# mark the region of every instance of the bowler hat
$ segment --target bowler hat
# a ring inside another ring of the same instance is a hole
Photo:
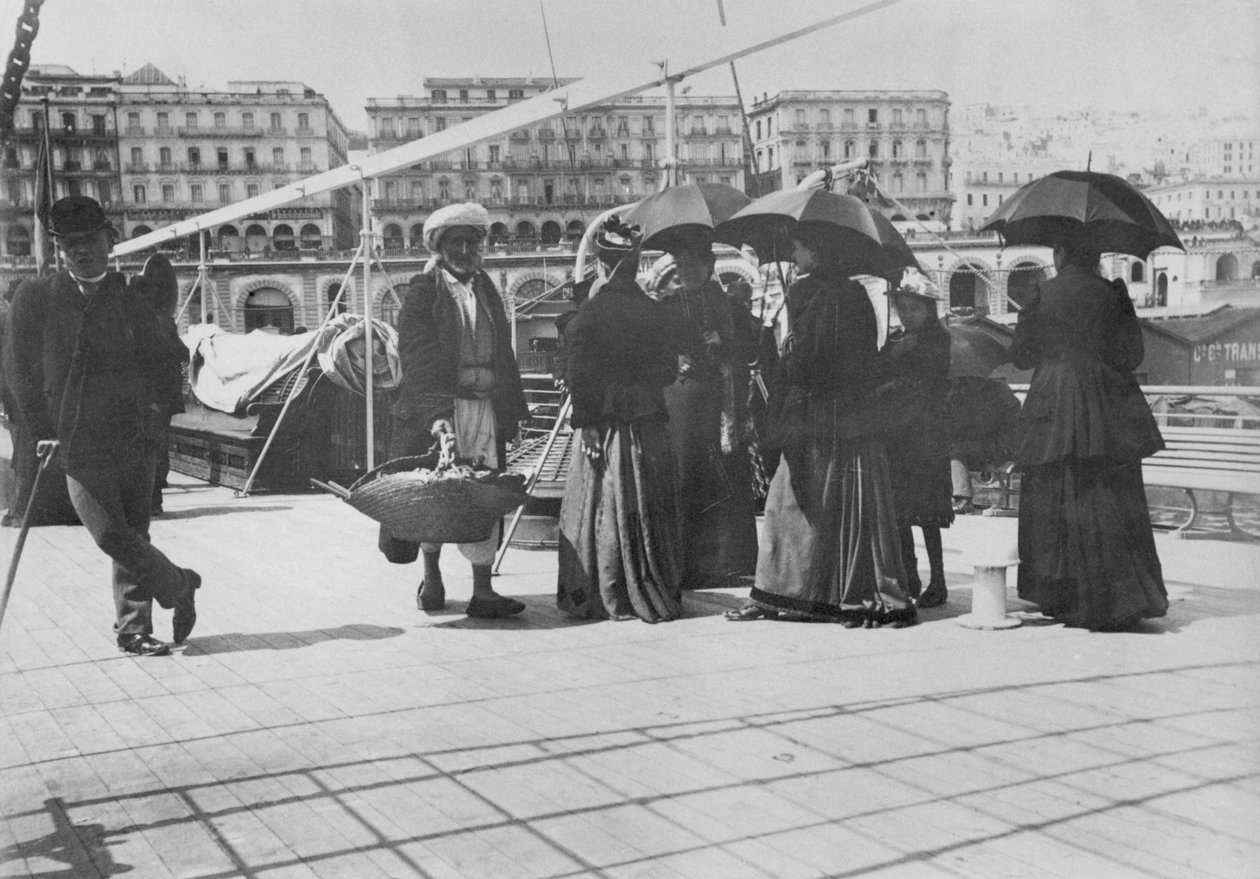
[[[101,206],[95,199],[80,195],[72,195],[60,199],[53,203],[47,211],[44,221],[49,233],[55,237],[60,237],[90,234],[101,229],[110,228],[110,223]]]

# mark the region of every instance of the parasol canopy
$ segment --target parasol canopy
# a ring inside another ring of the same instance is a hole
[[[1010,361],[1009,351],[1002,342],[974,325],[960,324],[951,324],[948,328],[950,339],[950,363],[948,374],[949,379],[968,377],[988,378],[995,368]]]
[[[1169,222],[1148,198],[1126,181],[1114,175],[1085,171],[1057,171],[1026,184],[1005,200],[981,231],[997,231],[1007,245],[1022,244],[1053,246],[1064,239],[1084,235],[1103,252],[1124,253],[1144,259],[1156,248],[1166,246],[1185,249]]]
[[[860,198],[819,189],[772,192],[753,201],[715,228],[715,238],[737,247],[747,244],[753,247],[762,263],[790,260],[792,234],[805,227],[822,237],[828,245],[843,255],[843,262],[857,273],[877,274],[881,264],[881,236],[870,211]]]
[[[900,278],[906,268],[913,268],[926,277],[927,273],[917,260],[904,237],[891,221],[878,211],[869,212],[880,237],[879,270],[871,273],[886,278]]]
[[[710,240],[715,226],[728,219],[737,211],[750,203],[749,197],[739,190],[726,184],[708,183],[691,183],[664,189],[645,198],[628,213],[627,222],[639,226],[643,234],[643,249],[672,251],[680,243],[694,236],[703,236]]]

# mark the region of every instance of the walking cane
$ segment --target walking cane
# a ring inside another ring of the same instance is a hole
[[[546,460],[571,409],[572,401],[570,396],[566,395],[556,419],[544,445],[538,464],[531,475],[525,489],[527,495],[532,496]],[[496,554],[491,573],[496,575],[508,548],[510,540],[523,516],[525,506],[523,503],[515,512]]]
[[[37,454],[42,459],[34,478],[8,572],[3,592],[0,596],[0,626],[2,626],[4,615],[31,520],[31,514],[36,501],[41,477],[55,454],[57,447],[55,442],[37,444]]]

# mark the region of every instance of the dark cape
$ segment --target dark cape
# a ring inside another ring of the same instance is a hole
[[[1021,598],[1037,603],[1043,611],[1068,625],[1099,630],[1129,627],[1144,617],[1164,616],[1168,603],[1145,496],[1141,460],[1163,448],[1162,438],[1133,372],[1144,357],[1141,330],[1123,281],[1109,282],[1078,267],[1066,266],[1054,279],[1040,283],[1020,313],[1011,353],[1016,368],[1035,368],[1021,416],[1022,439],[1017,458],[1021,470],[1018,591]]]
[[[885,377],[892,385],[891,393],[915,414],[887,437],[886,444],[898,521],[904,525],[944,528],[953,523],[952,484],[945,431],[944,404],[947,390],[950,355],[950,335],[940,323],[933,323],[916,337],[890,341],[881,354]]]

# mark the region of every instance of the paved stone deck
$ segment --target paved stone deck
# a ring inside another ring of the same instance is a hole
[[[115,651],[107,563],[80,528],[32,530],[0,638],[0,876],[79,877],[562,877],[1256,877],[1260,864],[1260,544],[1157,538],[1173,600],[1171,614],[1133,634],[1092,634],[1048,624],[990,633],[962,628],[952,620],[969,609],[971,575],[960,551],[973,542],[1013,539],[1014,521],[967,517],[945,534],[951,599],[909,630],[845,630],[833,624],[727,623],[720,614],[742,597],[737,589],[688,595],[685,619],[667,624],[568,622],[553,609],[554,553],[512,550],[496,588],[529,604],[517,621],[477,621],[461,614],[470,586],[464,560],[447,551],[449,612],[427,615],[413,607],[419,566],[390,566],[375,552],[373,523],[336,499],[321,495],[236,497],[180,477],[152,538],[177,561],[201,570],[200,623],[186,647],[173,657],[136,659]],[[17,532],[2,530],[0,554],[6,568]],[[159,612],[158,634],[169,638],[170,614]]]

